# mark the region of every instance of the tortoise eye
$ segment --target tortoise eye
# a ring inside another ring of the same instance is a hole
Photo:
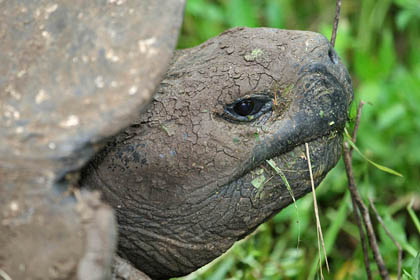
[[[233,121],[249,122],[254,120],[272,109],[273,103],[272,99],[266,95],[255,95],[248,98],[242,98],[230,104],[225,105],[224,111],[223,115],[225,119]]]
[[[242,116],[246,116],[251,114],[253,110],[254,106],[254,101],[251,99],[244,99],[246,100],[242,100],[234,105],[233,110],[238,114]]]

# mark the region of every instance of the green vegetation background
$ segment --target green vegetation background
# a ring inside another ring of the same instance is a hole
[[[355,98],[350,116],[354,119],[355,105],[361,99],[369,103],[364,107],[357,145],[368,158],[403,173],[404,179],[380,171],[358,155],[354,154],[354,166],[357,183],[364,199],[374,198],[378,210],[395,237],[404,247],[403,268],[407,271],[406,280],[414,273],[415,256],[420,249],[419,229],[405,207],[414,199],[413,209],[419,217],[420,200],[420,0],[343,0],[341,16],[336,46],[338,52],[351,73],[355,90]],[[299,218],[293,205],[286,209],[258,229],[255,234],[237,245],[224,256],[198,272],[183,279],[311,279],[318,278],[317,272],[318,251],[316,229],[311,195],[298,201]],[[309,30],[319,32],[330,38],[335,10],[335,0],[308,1],[304,0],[187,0],[186,13],[178,48],[184,48],[197,45],[229,28],[236,26],[258,27],[263,26],[287,29]],[[340,162],[318,189],[317,196],[320,207],[320,214],[331,272],[324,273],[325,279],[366,279],[358,230],[353,219],[343,164]],[[388,268],[395,280],[397,271],[397,249],[379,225],[375,224],[380,242],[380,248]],[[376,266],[372,263],[372,269],[376,280],[378,278]]]

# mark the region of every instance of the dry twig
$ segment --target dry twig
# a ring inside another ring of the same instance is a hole
[[[372,279],[369,263],[365,233],[361,224],[360,220],[362,220],[366,230],[367,237],[380,273],[382,279],[389,279],[389,274],[383,260],[378,247],[374,230],[371,222],[368,208],[366,206],[362,200],[356,186],[352,168],[352,155],[353,147],[349,148],[347,141],[343,145],[343,156],[346,172],[348,179],[348,185],[351,195],[355,218],[358,226],[364,254],[364,261],[368,278],[368,279]],[[337,32],[340,15],[341,5],[341,0],[336,0],[336,13],[332,32],[331,41],[332,46],[335,46]],[[355,124],[352,137],[352,142],[355,144],[360,121],[361,111],[364,103],[362,100],[359,105]],[[398,269],[398,277],[400,277],[400,266]]]
[[[402,257],[402,248],[400,244],[396,240],[385,224],[385,223],[382,218],[377,211],[373,201],[372,198],[369,198],[370,206],[374,212],[376,216],[376,218],[383,228],[385,232],[390,238],[397,248],[398,250],[398,270],[397,279],[400,280],[401,278]]]
[[[326,264],[327,270],[329,273],[329,266],[326,252],[325,245],[323,237],[322,230],[319,218],[318,209],[315,190],[311,163],[308,143],[305,143],[306,153],[306,157],[308,165],[310,175],[312,191],[313,198],[314,204],[314,208],[316,220],[317,229],[318,245],[319,258],[321,279],[325,279],[323,278],[322,269],[322,262],[320,244],[320,240],[322,245],[322,246]]]
[[[358,110],[357,108],[357,113],[356,117],[355,124],[353,131],[352,138],[352,142],[354,143],[356,142],[357,134],[359,127],[361,115],[362,109],[365,104],[365,102],[361,100],[359,103]],[[353,147],[352,146],[351,151],[353,150]]]
[[[351,196],[352,204],[354,211],[353,210],[355,220],[359,230],[359,234],[360,236],[363,253],[364,259],[364,263],[367,275],[367,280],[373,280],[370,268],[368,250],[367,244],[365,236],[365,231],[364,233],[363,227],[361,223],[361,219],[359,211],[356,202],[353,197],[354,196]]]
[[[363,227],[361,223],[361,219],[359,211],[355,200],[353,196],[351,196],[352,204],[354,211],[353,210],[354,215],[359,231],[363,253],[364,259],[364,263],[367,275],[368,280],[373,280],[370,268],[368,250],[365,234]],[[363,107],[365,103],[364,101],[360,101],[357,112],[354,129],[353,130],[352,139],[353,143],[355,143],[357,138],[357,134],[359,126],[361,116],[361,112]],[[352,146],[350,149],[350,156],[352,159],[352,154],[353,148]]]
[[[341,0],[337,0],[336,3],[336,13],[334,21],[333,29],[331,39],[331,43],[334,48],[335,45],[336,37],[338,26],[340,16],[341,4]]]
[[[357,207],[353,210],[355,211],[359,210],[365,227],[366,232],[370,247],[373,253],[375,261],[382,279],[390,280],[389,274],[385,265],[378,246],[374,230],[371,221],[368,208],[364,203],[357,189],[354,178],[352,166],[352,153],[347,142],[343,143],[343,156],[345,168],[348,179],[348,185],[351,195],[352,199]],[[361,112],[361,108],[364,104],[362,100],[359,104],[358,113],[356,119],[355,129],[353,133],[352,139],[356,140],[357,129],[360,121]],[[369,271],[368,264],[364,263],[367,267],[367,273],[371,273]],[[362,235],[363,229],[359,228],[359,231]],[[365,254],[368,252],[364,252]],[[366,255],[365,260],[366,262]]]
[[[4,279],[5,280],[12,280],[12,279],[5,271],[0,268],[0,277]]]

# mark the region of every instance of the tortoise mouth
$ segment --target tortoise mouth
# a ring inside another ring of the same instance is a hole
[[[289,174],[290,175],[299,173],[300,174],[304,173],[308,175],[305,180],[309,179],[309,170],[308,163],[310,160],[313,172],[313,178],[315,181],[319,178],[323,178],[337,163],[341,155],[341,148],[342,132],[336,131],[332,131],[325,135],[316,138],[305,143],[300,143],[286,151],[274,156],[268,157],[258,164],[254,166],[251,170],[243,175],[242,178],[248,173],[252,173],[251,181],[253,181],[258,173],[257,169],[261,168],[272,172],[269,172],[271,176],[283,174],[285,175]],[[280,179],[279,184],[285,184],[284,180],[286,179],[293,189],[293,183],[298,178],[294,175],[292,176],[284,176],[287,178],[273,178],[270,180],[279,181],[276,179]],[[306,145],[304,144],[308,144],[310,159],[307,158]],[[294,178],[291,182],[287,177]],[[253,185],[258,188],[254,183]]]
[[[242,192],[250,194],[251,200],[254,207],[263,210],[258,214],[262,220],[266,220],[279,211],[292,203],[299,198],[312,191],[310,173],[309,175],[308,159],[311,163],[314,185],[317,187],[327,174],[337,163],[341,156],[342,132],[335,131],[307,142],[309,149],[310,159],[307,158],[305,143],[301,143],[293,147],[289,150],[276,156],[270,157],[255,165],[249,171],[244,173],[234,183],[242,185]]]
[[[341,155],[341,148],[342,132],[332,131],[325,135],[316,138],[308,142],[299,144],[288,151],[272,158],[266,161],[277,174],[279,170],[276,170],[275,165],[279,168],[284,168],[284,173],[291,172],[308,174],[307,179],[310,179],[309,174],[309,162],[312,168],[313,178],[315,181],[320,178],[324,178],[327,173],[336,165]],[[309,151],[305,148],[307,143]],[[307,156],[309,152],[309,159]]]

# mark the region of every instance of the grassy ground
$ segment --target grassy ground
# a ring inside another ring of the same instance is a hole
[[[357,145],[364,154],[374,161],[399,171],[405,177],[401,178],[380,171],[358,155],[354,154],[354,170],[359,189],[366,202],[368,197],[374,198],[378,210],[396,239],[400,242],[404,250],[403,267],[406,271],[405,279],[417,279],[415,268],[417,253],[420,249],[420,227],[406,209],[412,199],[414,214],[420,215],[420,0],[355,0],[343,1],[341,21],[339,27],[336,48],[352,75],[355,91],[355,105],[361,99],[369,103],[364,108]],[[298,201],[299,219],[293,206],[284,210],[267,223],[261,226],[253,236],[240,243],[218,260],[187,279],[313,279],[317,277],[317,238],[311,195]],[[335,1],[329,0],[304,1],[280,0],[188,0],[183,30],[179,43],[179,48],[194,46],[233,26],[265,26],[289,29],[299,29],[316,31],[330,37],[335,8]],[[321,219],[331,272],[324,274],[326,279],[366,279],[358,230],[353,219],[344,168],[341,161],[317,190]],[[379,225],[375,223],[379,238],[380,248],[392,277],[396,280],[397,266],[397,249]],[[376,267],[372,265],[375,280],[379,278]],[[355,111],[353,106],[350,117],[354,117]]]

